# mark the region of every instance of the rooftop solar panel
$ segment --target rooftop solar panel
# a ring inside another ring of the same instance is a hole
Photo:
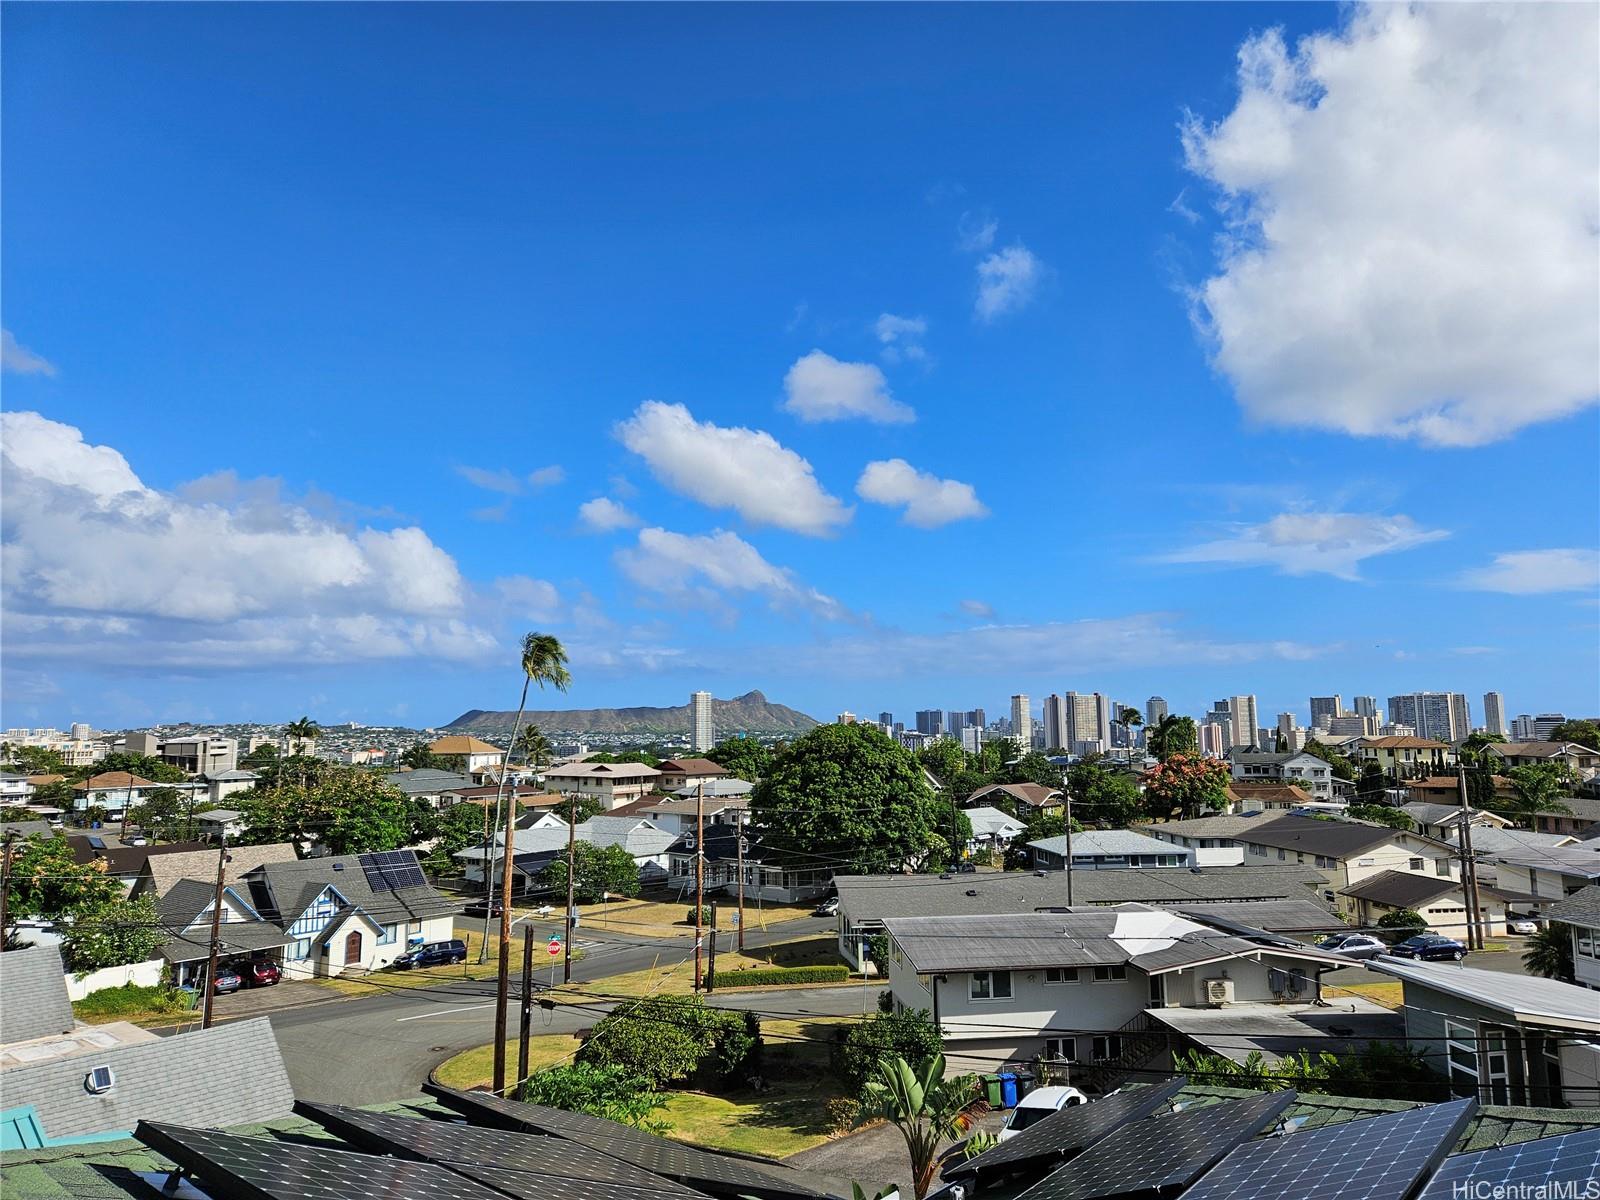
[[[1428,1178],[1456,1141],[1477,1109],[1476,1100],[1464,1099],[1252,1142],[1236,1149],[1184,1194],[1184,1200],[1402,1200],[1423,1180]]]
[[[1294,1091],[1283,1091],[1221,1104],[1190,1107],[1176,1113],[1154,1116],[1125,1124],[1023,1194],[1023,1200],[1091,1200],[1149,1192],[1167,1196],[1192,1183],[1228,1153],[1280,1116],[1297,1098]]]
[[[1417,1200],[1458,1200],[1463,1197],[1527,1195],[1553,1197],[1564,1194],[1584,1196],[1584,1186],[1600,1180],[1600,1127],[1447,1158]],[[1558,1184],[1572,1188],[1568,1193]]]
[[[252,1138],[140,1121],[134,1133],[138,1139],[195,1176],[209,1195],[241,1200],[371,1200],[375,1197],[426,1197],[430,1200],[502,1200],[492,1189],[438,1166],[341,1150],[322,1149],[270,1139]]]
[[[663,1179],[653,1187],[639,1187],[612,1182],[547,1176],[542,1178],[532,1173],[468,1164],[451,1164],[450,1169],[468,1178],[482,1182],[517,1200],[680,1200],[684,1197],[705,1197],[705,1193],[690,1191]]]
[[[942,1176],[947,1180],[968,1176],[1005,1174],[1045,1160],[1063,1159],[1076,1155],[1123,1124],[1142,1119],[1167,1103],[1186,1083],[1180,1078],[1157,1085],[1132,1089],[1083,1105],[1067,1108],[1032,1125],[1017,1136],[984,1153],[946,1168]]]
[[[425,886],[426,880],[414,853],[409,850],[363,853],[359,859],[369,887],[376,891],[391,891],[396,889]]]

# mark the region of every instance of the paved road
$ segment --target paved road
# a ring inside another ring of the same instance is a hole
[[[1509,943],[1510,950],[1470,953],[1462,965],[1485,970],[1512,975],[1527,975],[1521,958],[1528,938],[1510,936],[1493,940]],[[1332,971],[1323,975],[1322,980],[1326,984],[1354,985],[1395,981],[1395,977],[1361,967],[1354,967]]]
[[[493,1035],[495,982],[463,980],[428,989],[384,989],[382,974],[373,977],[374,993],[369,997],[341,1000],[269,1013],[297,1097],[316,1101],[356,1105],[414,1097],[431,1070],[453,1054],[490,1041]],[[649,967],[654,962],[680,961],[693,951],[692,938],[653,939],[579,931],[587,956],[574,967],[574,981],[595,982],[595,991],[604,992],[603,978]],[[877,989],[850,987],[732,992],[707,997],[711,1004],[789,1017],[855,1014],[875,1008]],[[533,1016],[535,1033],[572,1033],[595,1023],[611,1005],[598,1000],[592,1007],[556,1009],[547,1019],[538,1009]],[[833,929],[831,920],[807,919],[747,932],[747,948]]]

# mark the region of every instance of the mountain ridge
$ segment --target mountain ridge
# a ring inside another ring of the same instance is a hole
[[[529,710],[523,714],[523,723],[537,725],[548,731],[617,734],[687,734],[690,728],[690,705],[659,707],[650,706],[559,710]],[[808,715],[784,705],[770,702],[758,688],[729,700],[712,700],[713,725],[719,739],[739,731],[759,733],[803,733],[820,723]],[[488,733],[510,733],[516,718],[516,710],[488,710],[472,709],[440,728],[447,730],[470,730]]]

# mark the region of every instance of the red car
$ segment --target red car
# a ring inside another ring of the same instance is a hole
[[[275,985],[280,981],[281,973],[277,964],[264,960],[250,960],[236,965],[234,969],[247,987],[258,987]]]

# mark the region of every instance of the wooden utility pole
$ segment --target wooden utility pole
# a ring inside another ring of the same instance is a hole
[[[569,831],[567,855],[567,870],[565,912],[565,940],[563,944],[563,983],[571,982],[571,960],[574,926],[575,888],[575,831],[578,800],[574,797],[569,814]]]
[[[1465,766],[1458,760],[1458,791],[1462,815],[1458,839],[1461,868],[1461,884],[1464,896],[1468,923],[1468,935],[1466,942],[1468,949],[1481,950],[1484,946],[1480,902],[1471,836],[1471,811],[1466,783]]]
[[[490,938],[490,926],[494,905],[494,888],[492,854],[492,839],[494,830],[498,827],[500,810],[498,797],[494,803],[494,820],[492,824],[489,817],[490,805],[486,797],[483,802],[483,856],[482,865],[484,884],[484,916],[479,956],[480,965],[487,961]]]
[[[0,859],[0,951],[4,951],[8,925],[9,897],[9,884],[12,862],[13,846],[16,839],[15,830],[7,832],[4,840],[3,855]]]
[[[496,996],[493,1089],[496,1094],[505,1095],[507,1019],[508,1015],[511,943],[513,854],[517,804],[514,787],[505,802],[504,843],[502,849],[502,872],[498,970]],[[505,791],[505,778],[508,773],[509,749],[502,764],[501,793]],[[514,731],[512,746],[517,741]]]
[[[699,992],[702,986],[702,952],[704,896],[704,784],[702,780],[698,785],[697,795],[695,880],[696,884],[694,991]]]
[[[220,928],[225,880],[225,866],[227,859],[225,844],[226,838],[225,832],[219,849],[211,925],[207,973],[204,982],[202,1029],[211,1027],[213,1019],[213,1008],[220,942]]]
[[[524,937],[519,1035],[519,1046],[517,1080],[519,1084],[528,1077],[531,1027],[534,932],[531,926],[525,926]]]
[[[1072,858],[1072,831],[1071,792],[1063,789],[1065,800],[1065,815],[1064,828],[1066,843],[1066,857],[1065,861],[1066,881],[1066,895],[1067,907],[1072,907],[1073,901]]]
[[[745,950],[744,909],[744,856],[745,826],[743,816],[736,808],[735,815],[737,838],[737,868],[738,872],[737,891],[737,949],[741,952]]]
[[[717,906],[714,900],[711,905],[711,916],[709,933],[708,964],[705,990],[708,994],[714,990],[715,980],[715,962],[717,943]]]

